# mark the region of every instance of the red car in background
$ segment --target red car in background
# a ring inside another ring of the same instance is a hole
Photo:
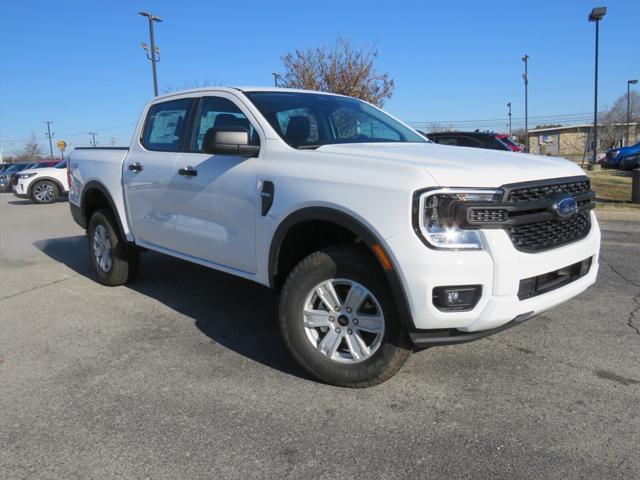
[[[522,147],[510,138],[509,135],[505,134],[496,134],[496,137],[508,146],[512,151],[517,152],[521,152],[523,151]]]

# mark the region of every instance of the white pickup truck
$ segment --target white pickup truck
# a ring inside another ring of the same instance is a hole
[[[514,326],[584,291],[597,277],[600,237],[589,180],[576,164],[557,158],[433,144],[406,125],[371,104],[349,97],[308,91],[266,88],[214,88],[185,91],[155,98],[146,105],[129,148],[76,148],[70,159],[70,207],[74,220],[86,229],[91,260],[100,283],[119,286],[131,280],[138,266],[139,251],[154,250],[280,289],[279,322],[284,341],[296,361],[318,379],[338,386],[363,387],[383,382],[399,370],[413,349],[471,341]]]

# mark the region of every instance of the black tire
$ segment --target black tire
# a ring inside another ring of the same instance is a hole
[[[137,272],[139,261],[139,251],[134,247],[128,246],[118,233],[117,225],[112,212],[108,209],[100,209],[93,213],[89,221],[87,232],[87,236],[89,247],[89,254],[93,268],[99,282],[108,286],[117,286],[126,284],[132,280]],[[95,242],[96,229],[106,230],[106,235],[110,248],[110,263],[109,268],[102,268],[96,255]]]
[[[31,198],[35,203],[42,204],[46,204],[53,203],[58,197],[60,193],[59,187],[55,182],[47,180],[43,180],[35,183],[31,188]]]
[[[322,381],[333,385],[355,388],[362,388],[377,385],[391,378],[403,365],[412,352],[406,330],[399,320],[396,307],[388,285],[374,258],[357,246],[337,246],[313,253],[300,262],[289,274],[281,293],[279,308],[279,322],[284,342],[294,358],[307,372]],[[356,282],[367,289],[374,296],[381,308],[384,316],[384,333],[377,349],[371,356],[357,363],[340,363],[319,352],[308,338],[303,322],[303,311],[308,297],[317,285],[330,279],[343,279]]]

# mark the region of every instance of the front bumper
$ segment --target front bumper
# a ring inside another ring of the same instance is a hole
[[[12,190],[14,194],[15,195],[20,198],[29,198],[28,189],[27,185],[19,180],[17,184],[12,186]]]
[[[600,231],[595,215],[591,212],[592,227],[588,235],[581,240],[552,249],[535,253],[527,253],[516,250],[504,230],[483,230],[486,249],[481,251],[447,251],[428,249],[411,230],[386,239],[405,290],[413,321],[413,335],[416,345],[422,332],[424,338],[435,331],[450,331],[447,337],[461,337],[455,342],[464,341],[460,333],[483,332],[499,329],[510,322],[520,323],[524,319],[537,315],[579,294],[595,282],[598,268],[598,254],[600,246]],[[520,300],[518,294],[521,280],[545,274],[582,261],[592,257],[591,267],[586,274],[565,285],[543,294]],[[482,285],[482,296],[473,309],[466,311],[440,311],[433,305],[432,294],[435,286]]]

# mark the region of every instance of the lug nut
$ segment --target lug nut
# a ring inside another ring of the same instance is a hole
[[[339,334],[341,330],[339,327],[335,329],[335,333]]]
[[[351,334],[353,333],[351,329],[348,329],[347,332],[349,335],[353,335]]]
[[[353,310],[349,307],[346,308],[347,313],[351,313],[352,311]]]
[[[329,321],[332,322],[334,321],[334,317],[333,316],[329,316]]]
[[[358,319],[356,318],[353,319],[353,324],[356,325],[358,325]]]
[[[334,309],[337,313],[339,311],[339,307],[337,305],[335,308],[334,306]]]

